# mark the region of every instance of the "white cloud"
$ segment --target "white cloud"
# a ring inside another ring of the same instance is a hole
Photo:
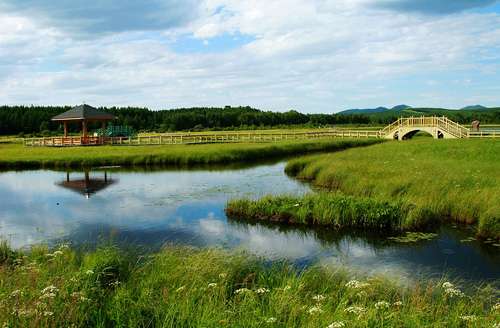
[[[314,1],[288,0],[263,1],[205,0],[198,9],[198,18],[187,25],[164,30],[162,34],[134,31],[111,34],[91,40],[63,38],[64,32],[59,25],[39,27],[37,21],[30,16],[10,16],[6,13],[8,32],[0,33],[0,71],[5,72],[0,97],[5,103],[73,104],[84,100],[99,105],[144,105],[156,108],[205,105],[250,105],[267,109],[283,110],[293,108],[308,112],[325,112],[356,106],[389,105],[395,101],[414,105],[459,106],[473,96],[464,88],[452,99],[445,89],[437,91],[425,81],[432,80],[442,85],[447,84],[453,74],[461,74],[470,80],[486,73],[498,81],[498,66],[491,63],[500,60],[500,17],[498,13],[483,14],[466,12],[449,15],[416,15],[410,12],[372,9],[373,0],[339,1],[318,0]],[[199,39],[201,49],[213,44],[210,38],[237,35],[250,35],[254,40],[236,49],[214,53],[201,52],[177,53],[171,43],[190,35]],[[438,97],[423,98],[410,92],[417,87],[438,93]],[[400,77],[407,79],[409,92],[390,87]],[[483,96],[486,102],[499,101],[493,91],[484,89]],[[51,70],[39,69],[52,61],[61,66]],[[22,58],[24,65],[20,66],[18,58]],[[31,46],[39,50],[30,53]]]

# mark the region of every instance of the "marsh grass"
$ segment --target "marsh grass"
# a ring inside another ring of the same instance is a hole
[[[241,162],[252,162],[274,158],[281,158],[286,156],[326,151],[336,151],[353,147],[366,146],[382,142],[375,139],[361,139],[355,140],[330,138],[311,141],[293,141],[269,143],[250,143],[183,145],[142,146],[112,146],[56,148],[52,147],[27,147],[17,144],[0,144],[0,168],[8,169],[37,168],[75,168],[112,165],[129,166],[163,166],[167,165],[176,166],[187,166],[209,164],[223,164]]]
[[[127,253],[112,247],[103,247],[91,252],[79,252],[64,246],[50,250],[45,247],[36,247],[24,253],[11,251],[14,261],[0,263],[0,323],[5,327],[72,327],[267,327],[330,327],[334,323],[347,327],[495,327],[500,320],[499,292],[492,286],[473,287],[442,281],[418,282],[410,287],[404,287],[383,278],[367,278],[339,269],[315,267],[300,271],[286,263],[267,264],[251,255],[214,249],[199,249],[170,246],[155,254],[142,256]]]
[[[427,140],[423,138],[418,140],[403,142],[390,142],[365,148],[361,150],[352,149],[337,153],[309,156],[291,160],[286,167],[287,174],[296,178],[310,181],[317,186],[338,193],[359,197],[369,197],[375,200],[407,204],[405,208],[410,208],[405,218],[405,225],[420,228],[447,221],[478,225],[478,236],[500,239],[500,142],[493,140]]]
[[[409,210],[401,203],[394,203],[376,200],[366,197],[354,197],[341,194],[319,193],[300,196],[283,195],[279,196],[267,196],[257,200],[247,199],[235,199],[228,202],[225,210],[228,217],[234,219],[248,219],[281,222],[290,224],[323,225],[339,229],[354,228],[367,230],[372,229],[384,231],[400,231],[408,228],[404,220]]]

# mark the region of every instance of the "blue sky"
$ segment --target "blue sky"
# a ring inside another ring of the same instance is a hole
[[[500,1],[492,0],[244,0],[103,0],[90,3],[84,0],[0,0],[0,104],[72,105],[85,101],[94,105],[145,106],[156,109],[196,106],[248,105],[263,109],[280,111],[295,109],[304,112],[335,112],[345,109],[396,105],[402,103],[409,105],[458,108],[473,104],[500,107]]]

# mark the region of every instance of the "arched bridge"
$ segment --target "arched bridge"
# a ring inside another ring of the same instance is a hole
[[[402,140],[411,138],[412,136],[421,131],[426,132],[433,136],[433,138],[438,139],[444,138],[448,139],[478,137],[492,137],[489,135],[485,135],[481,132],[472,132],[467,128],[445,117],[438,117],[434,116],[430,117],[414,117],[400,118],[394,122],[378,132],[381,138]]]

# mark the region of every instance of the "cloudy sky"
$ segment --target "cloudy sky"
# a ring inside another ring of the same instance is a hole
[[[415,106],[437,106],[457,108],[472,104],[500,106],[500,1],[492,0],[148,0],[0,0],[0,104],[75,104],[148,106],[153,109],[198,106],[248,105],[271,110],[295,109],[304,112],[335,112],[343,109],[394,105],[403,103]]]

